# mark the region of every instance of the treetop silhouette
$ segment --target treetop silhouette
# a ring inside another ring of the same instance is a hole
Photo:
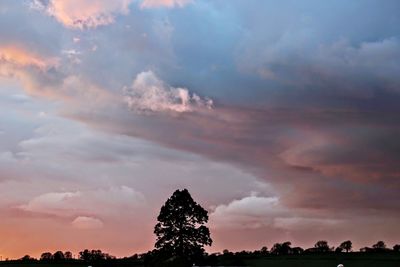
[[[352,249],[352,242],[349,240],[342,242],[339,247],[341,249],[346,251],[347,253],[351,251]]]
[[[170,198],[163,205],[157,218],[158,222],[155,226],[154,233],[156,234],[157,238],[155,246],[159,250],[174,256],[186,258],[191,258],[195,255],[204,252],[203,246],[212,245],[212,240],[210,236],[210,230],[204,225],[208,220],[208,212],[193,200],[187,189],[176,190]]]

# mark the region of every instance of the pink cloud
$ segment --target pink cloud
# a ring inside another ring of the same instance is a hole
[[[51,192],[43,194],[33,198],[28,203],[17,207],[20,209],[27,212],[60,217],[67,217],[95,215],[110,216],[118,208],[140,209],[148,205],[142,193],[138,192],[131,188],[126,186],[121,186],[102,189],[71,192]],[[108,198],[104,199],[105,194]]]
[[[36,4],[35,7],[43,10],[50,15],[54,17],[65,26],[71,28],[94,28],[98,26],[110,24],[114,22],[116,14],[129,14],[129,6],[133,0],[115,0],[111,1],[105,0],[92,0],[88,1],[72,0],[51,0],[47,6],[43,6],[43,4]]]
[[[20,48],[16,46],[2,46],[0,49],[0,65],[10,64],[16,66],[20,67],[24,67],[33,66],[43,70],[48,68],[52,66],[56,66],[58,63],[58,58],[54,57],[47,58],[36,54],[25,49]]]
[[[195,94],[189,92],[188,88],[173,87],[168,85],[161,80],[151,71],[148,71],[139,73],[133,82],[132,86],[124,88],[125,92],[125,101],[132,110],[139,112],[155,112],[172,111],[181,113],[182,112],[188,112],[201,109],[211,109],[213,104],[212,100],[208,98],[202,98]]]

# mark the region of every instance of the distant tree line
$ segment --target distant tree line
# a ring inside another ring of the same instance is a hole
[[[26,255],[19,260],[22,261],[31,261],[54,262],[75,261],[94,262],[112,260],[117,259],[116,257],[109,254],[105,253],[100,250],[90,250],[86,249],[81,251],[76,258],[73,255],[70,251],[62,252],[64,251],[57,251],[53,253],[49,252],[45,252],[41,254],[40,259],[34,258],[28,255]]]
[[[265,246],[259,250],[251,251],[230,252],[227,248],[220,253],[215,253],[209,254],[204,251],[197,256],[194,262],[197,265],[243,265],[245,259],[256,257],[272,257],[294,255],[326,254],[349,253],[365,254],[372,253],[400,253],[400,244],[396,244],[392,248],[388,248],[384,241],[379,241],[370,247],[364,247],[357,251],[353,251],[352,241],[348,240],[343,242],[336,248],[329,246],[327,241],[322,240],[315,243],[313,247],[304,249],[300,247],[292,247],[291,242],[276,243],[269,249]],[[46,262],[50,263],[69,262],[101,263],[115,263],[115,265],[123,263],[128,263],[132,265],[159,266],[184,266],[185,264],[178,264],[175,259],[171,260],[170,264],[165,263],[164,259],[168,255],[160,255],[160,251],[156,249],[140,254],[135,254],[129,257],[118,258],[100,250],[90,250],[86,249],[79,252],[75,258],[71,252],[57,251],[53,253],[49,252],[42,253],[39,260],[28,255],[26,255],[17,261],[27,262]]]
[[[19,261],[30,262],[64,262],[69,261],[91,263],[99,263],[104,262],[108,266],[114,264],[119,266],[125,264],[134,265],[157,266],[179,266],[206,265],[210,266],[214,265],[235,265],[237,266],[244,265],[244,259],[255,257],[271,257],[292,255],[353,253],[353,243],[348,239],[335,248],[330,246],[327,241],[323,240],[317,241],[313,247],[305,249],[298,247],[292,247],[292,242],[275,243],[269,251],[267,247],[263,247],[259,250],[251,251],[232,252],[225,250],[221,253],[217,253],[209,254],[205,252],[204,246],[211,245],[212,241],[209,230],[204,224],[208,222],[208,212],[193,200],[187,189],[182,190],[176,190],[170,198],[163,205],[157,218],[158,222],[155,226],[154,231],[157,237],[155,245],[155,249],[141,254],[136,254],[130,257],[117,258],[100,250],[90,250],[86,249],[80,252],[75,258],[71,252],[57,251],[53,253],[49,252],[43,252],[39,260],[26,255]],[[361,248],[359,253],[400,253],[400,244],[395,245],[392,249],[388,248],[383,241],[379,241],[371,247]]]

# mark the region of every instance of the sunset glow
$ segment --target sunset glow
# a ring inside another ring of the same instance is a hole
[[[213,243],[208,252],[252,250],[290,240],[294,246],[311,246],[318,240],[328,240],[332,246],[350,238],[356,250],[384,239],[390,247],[400,241],[400,2],[395,0],[312,1],[226,0],[1,0],[0,6],[0,254],[4,258],[20,258],[26,254],[37,257],[44,251],[69,250],[76,254],[83,249],[100,249],[116,256],[128,256],[153,249],[155,239],[153,229],[161,206],[176,189],[188,188],[194,199],[209,211],[209,226]]]

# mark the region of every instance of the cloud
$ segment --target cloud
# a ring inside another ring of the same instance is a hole
[[[274,220],[273,227],[278,229],[282,229],[292,231],[307,231],[312,230],[316,231],[324,229],[334,229],[338,227],[344,221],[339,219],[318,218],[298,217],[287,217],[285,218],[275,218]]]
[[[265,228],[295,231],[301,230],[320,229],[326,230],[339,224],[344,220],[336,219],[332,219],[328,218],[302,210],[289,209],[283,205],[278,197],[263,197],[253,193],[252,195],[239,199],[234,200],[228,203],[217,206],[210,215],[210,221],[211,227],[218,229],[254,229]]]
[[[58,65],[59,59],[55,57],[49,58],[38,55],[35,54],[26,49],[23,49],[16,46],[0,46],[0,70],[4,70],[1,72],[6,72],[4,66],[8,64],[17,67],[28,67],[32,66],[42,70],[45,70],[51,67],[54,67]]]
[[[39,0],[34,0],[32,6],[33,7],[44,11],[48,14],[54,17],[65,26],[69,28],[76,28],[80,29],[91,28],[95,28],[99,26],[106,25],[113,23],[117,15],[121,14],[125,15],[129,13],[129,6],[132,2],[132,0],[115,0],[111,1],[105,0],[91,0],[87,1],[73,0],[51,0],[46,4]]]
[[[62,90],[62,84],[63,80],[69,81],[63,72],[60,68],[62,62],[62,58],[55,56],[48,56],[32,52],[27,48],[20,45],[0,46],[0,77],[14,78],[22,84],[25,91],[32,95],[36,95],[45,96],[49,98],[65,97],[72,90]],[[73,88],[75,92],[78,88]]]
[[[192,0],[143,0],[143,1],[141,4],[141,8],[150,8],[165,7],[172,8],[176,6],[178,7],[182,7],[192,2]]]
[[[48,57],[30,52],[28,49],[15,46],[0,47],[0,77],[14,78],[22,83],[24,90],[30,95],[39,96],[53,100],[62,100],[63,102],[76,103],[90,99],[90,103],[94,105],[106,102],[111,102],[114,97],[111,92],[92,82],[84,76],[72,74],[67,68],[63,68],[68,64],[65,60],[69,61],[73,60],[76,61],[77,52],[73,50],[71,51],[61,51],[67,58],[55,57]]]
[[[70,202],[76,199],[81,197],[81,192],[51,192],[38,196],[33,199],[27,204],[20,207],[22,209],[26,211],[45,213],[51,214],[64,215],[66,211],[70,210],[71,208]]]
[[[111,132],[143,138],[172,148],[202,155],[213,160],[227,162],[244,169],[262,180],[277,186],[277,191],[283,194],[280,199],[282,204],[290,208],[303,208],[346,213],[357,210],[361,213],[369,213],[371,208],[385,209],[389,214],[397,208],[396,193],[399,189],[398,178],[397,150],[398,144],[396,137],[398,116],[387,111],[384,121],[379,114],[354,110],[304,109],[261,109],[220,106],[210,113],[187,113],[182,115],[182,119],[178,119],[173,116],[147,116],[133,115],[123,110],[114,111],[114,115],[109,110],[95,114],[90,112],[69,115],[96,128]],[[384,193],[387,198],[379,198]]]
[[[285,209],[280,205],[278,197],[264,197],[254,195],[235,200],[234,200],[226,205],[218,205],[210,215],[210,224],[215,228],[258,228],[267,226],[273,224],[273,218],[285,212]]]
[[[60,217],[69,217],[79,215],[79,216],[100,215],[106,216],[116,212],[118,213],[120,209],[126,209],[132,212],[138,208],[144,207],[146,203],[145,199],[142,193],[138,192],[131,188],[126,186],[114,186],[112,187],[103,189],[69,192],[53,192],[45,193],[33,198],[26,204],[19,206],[18,208],[24,211],[47,215],[52,215]],[[107,199],[103,197],[107,195]]]
[[[400,63],[394,60],[400,56],[400,40],[395,36],[390,37],[379,40],[354,42],[342,37],[330,42],[319,41],[317,33],[309,29],[305,29],[293,32],[287,31],[275,40],[265,40],[265,46],[258,45],[261,40],[245,39],[238,49],[237,58],[237,66],[240,71],[253,75],[257,75],[266,81],[277,84],[285,88],[291,88],[300,92],[300,97],[320,95],[328,106],[330,99],[325,96],[366,99],[373,98],[376,90],[399,92],[400,79],[397,74],[400,70]]]
[[[281,154],[281,158],[288,164],[294,166],[300,166],[318,171],[327,176],[336,176],[345,179],[355,181],[366,184],[376,181],[395,182],[400,170],[397,163],[400,160],[397,151],[400,146],[400,143],[394,137],[398,131],[392,128],[388,125],[375,126],[361,125],[355,123],[351,126],[332,129],[321,129],[318,131],[303,131],[301,142],[300,140]],[[365,147],[368,147],[368,153],[365,153]]]
[[[161,80],[151,71],[146,71],[138,74],[130,87],[125,87],[124,89],[126,102],[131,109],[137,112],[158,112],[171,111],[180,113],[185,112],[189,112],[201,109],[211,109],[213,104],[212,100],[208,98],[204,98],[204,99],[193,93],[191,94],[186,88],[174,87],[167,85]]]
[[[83,230],[90,229],[98,229],[102,228],[104,224],[103,223],[100,219],[92,217],[82,216],[80,216],[76,218],[71,223],[74,228],[81,229],[85,229]]]

